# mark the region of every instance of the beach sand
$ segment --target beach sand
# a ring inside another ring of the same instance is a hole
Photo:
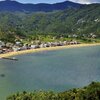
[[[5,57],[7,57],[19,55],[30,53],[32,53],[44,51],[56,50],[68,48],[73,48],[84,47],[88,46],[86,47],[91,46],[95,46],[100,45],[100,43],[95,43],[93,44],[82,44],[70,45],[62,46],[50,47],[44,48],[32,49],[19,51],[15,52],[11,52],[3,54],[0,54],[0,58]]]

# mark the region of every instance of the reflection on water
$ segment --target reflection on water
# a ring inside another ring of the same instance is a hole
[[[100,48],[99,46],[95,46],[93,47],[84,47],[80,48],[68,49],[52,51],[45,51],[37,53],[32,54],[28,54],[19,56],[15,56],[19,59],[16,63],[16,61],[2,60],[0,60],[0,100],[2,100],[7,96],[10,94],[14,93],[14,92],[26,90],[28,91],[37,90],[44,89],[42,90],[47,90],[62,91],[76,87],[81,87],[86,85],[93,81],[100,81],[100,57]]]

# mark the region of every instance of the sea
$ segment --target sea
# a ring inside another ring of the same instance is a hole
[[[26,91],[33,92],[31,91],[38,90],[51,91],[60,92],[75,88],[80,88],[85,86],[89,84],[93,81],[100,82],[100,46],[92,46],[88,47],[72,48],[71,48],[59,50],[45,51],[34,53],[27,54],[15,56],[18,60],[18,61],[9,60],[5,59],[0,59],[0,100],[6,100],[6,99],[8,96],[19,92]]]

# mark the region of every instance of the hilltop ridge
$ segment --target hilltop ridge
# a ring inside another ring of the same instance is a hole
[[[39,11],[46,12],[50,12],[56,10],[63,10],[69,8],[76,8],[77,9],[81,7],[82,6],[84,5],[73,2],[69,1],[62,2],[51,4],[42,3],[36,4],[30,4],[32,3],[28,4],[29,3],[25,4],[12,0],[6,0],[4,1],[0,1],[0,11],[9,11],[13,12],[11,11],[15,12],[13,11],[27,12],[41,12]]]

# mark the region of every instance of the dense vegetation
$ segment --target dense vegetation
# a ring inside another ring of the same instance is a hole
[[[7,100],[100,100],[100,82],[92,82],[91,84],[86,87],[78,89],[74,89],[67,91],[59,93],[52,92],[40,91],[35,91],[31,93],[29,92],[25,92],[25,91],[22,93],[18,93],[8,97]]]
[[[92,4],[90,5],[86,5],[86,6],[79,9],[70,8],[65,10],[60,11],[48,12],[49,13],[41,12],[33,13],[15,12],[0,12],[0,38],[1,40],[10,41],[14,41],[15,38],[32,38],[32,39],[36,38],[37,34],[38,35],[48,36],[46,35],[60,37],[62,36],[67,37],[74,37],[87,39],[85,38],[91,38],[91,36],[96,35],[97,39],[98,38],[100,37],[100,4]]]

